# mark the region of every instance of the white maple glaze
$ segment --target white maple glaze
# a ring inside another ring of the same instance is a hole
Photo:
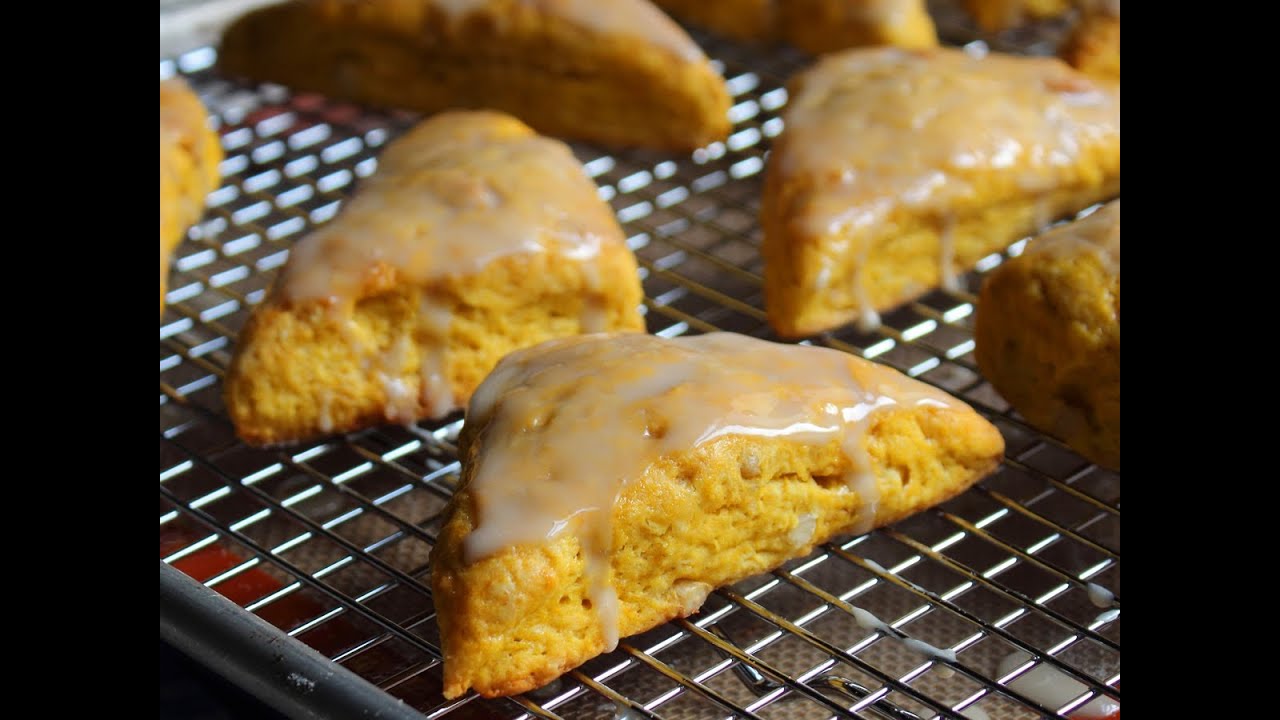
[[[1108,589],[1095,583],[1088,583],[1086,587],[1087,593],[1091,603],[1097,607],[1105,609],[1111,607],[1114,603],[1115,598],[1113,593]]]
[[[855,606],[851,606],[855,623],[864,629],[880,633],[884,636],[901,642],[903,646],[923,656],[929,660],[938,661],[957,662],[957,653],[951,649],[942,649],[916,638],[904,637],[902,633],[880,619],[868,610]],[[954,670],[944,665],[938,664],[935,670],[939,677],[948,678],[954,675]]]
[[[378,171],[362,183],[336,219],[296,243],[280,277],[272,303],[324,302],[329,305],[330,319],[362,357],[362,368],[380,384],[386,397],[384,413],[389,422],[412,423],[423,415],[440,418],[459,406],[450,381],[447,345],[452,318],[450,309],[424,292],[414,326],[405,326],[386,348],[371,347],[354,322],[352,307],[366,295],[385,290],[389,273],[396,283],[423,286],[446,279],[474,275],[499,258],[522,254],[554,254],[563,262],[578,264],[590,292],[601,290],[596,260],[604,244],[625,245],[625,239],[609,207],[599,199],[596,187],[564,143],[537,135],[510,116],[489,112],[443,113],[419,125],[389,146],[381,156]],[[587,332],[606,328],[606,311],[594,296],[584,299],[580,323]],[[322,430],[329,428],[327,398],[322,411]],[[419,365],[413,370],[414,344]]]
[[[511,134],[510,119],[495,113],[445,113],[424,122],[390,145],[380,158],[379,170],[365,181],[334,220],[296,243],[282,275],[278,292],[285,301],[328,300],[338,302],[356,299],[374,272],[392,267],[402,282],[423,284],[439,278],[475,273],[498,258],[514,254],[554,252],[573,262],[593,260],[603,242],[625,242],[609,207],[598,199],[596,188],[565,144],[527,132]]]
[[[1056,710],[1087,691],[1087,686],[1042,661],[1005,685],[1052,710]],[[1078,720],[1088,720],[1092,718],[1104,718],[1119,711],[1119,703],[1107,697],[1098,695],[1081,707],[1068,714]],[[1029,656],[1021,652],[1014,652],[1003,659],[997,669],[998,677],[1003,677],[1028,661]]]
[[[1116,275],[1120,274],[1120,200],[1115,200],[1103,206],[1082,219],[1056,227],[1044,233],[1029,243],[1023,254],[1031,256],[1038,255],[1060,257],[1068,257],[1082,253],[1087,253],[1097,257],[1108,272]]]
[[[1117,608],[1110,608],[1100,613],[1093,622],[1093,625],[1096,626],[1113,622],[1120,616],[1120,610]]]
[[[916,638],[903,638],[901,641],[904,646],[932,660],[945,660],[953,663],[957,662],[957,653],[951,649],[942,649]],[[941,665],[937,674],[944,679],[951,676],[954,671]]]
[[[1044,196],[1076,173],[1083,146],[1119,134],[1119,90],[1093,81],[1053,58],[1018,57],[994,53],[979,57],[957,49],[914,51],[895,48],[856,49],[826,56],[796,79],[785,117],[786,130],[776,144],[772,160],[780,177],[812,189],[796,197],[789,212],[805,235],[828,236],[824,252],[834,258],[867,256],[868,238],[903,213],[933,217],[943,235],[939,256],[941,278],[950,276],[955,245],[945,231],[958,213],[993,195],[992,181],[1009,186],[993,196]],[[866,305],[860,277],[853,291],[861,307]],[[874,319],[864,312],[864,325]]]
[[[835,178],[839,182],[813,198],[805,220],[819,233],[870,226],[899,206],[942,213],[962,199],[975,195],[974,179],[989,171],[1018,167],[1015,183],[1029,191],[1051,191],[1062,175],[1052,170],[1069,168],[1078,161],[1081,137],[1119,134],[1119,91],[1094,83],[1055,59],[1017,57],[993,53],[978,59],[956,49],[921,51],[881,48],[857,50],[827,56],[803,75],[786,113],[786,131],[778,157],[785,173]]]
[[[464,560],[474,562],[513,546],[542,543],[570,531],[582,543],[590,593],[611,647],[616,640],[616,600],[608,580],[612,510],[621,490],[662,456],[680,453],[729,435],[768,437],[815,445],[838,443],[848,460],[843,488],[859,495],[863,505],[852,533],[872,529],[880,493],[865,446],[867,419],[880,409],[895,405],[949,407],[961,404],[944,393],[886,368],[832,349],[772,343],[727,332],[671,339],[639,334],[594,335],[556,340],[508,355],[474,393],[467,416],[485,450],[477,459],[468,487],[476,506],[476,526],[464,543]],[[759,473],[745,460],[744,474]]]

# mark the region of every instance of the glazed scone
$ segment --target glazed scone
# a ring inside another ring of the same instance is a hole
[[[955,279],[956,273],[1053,220],[1118,195],[1120,183],[1120,106],[1118,85],[1094,82],[1057,59],[990,55],[979,59],[959,50],[906,51],[888,48],[854,50],[827,56],[792,81],[784,131],[775,142],[768,163],[762,201],[764,285],[768,322],[781,336],[798,337],[830,329],[858,318],[864,326],[875,326],[879,313]]]
[[[174,78],[160,82],[160,310],[164,308],[168,273],[172,253],[181,242],[187,229],[199,219],[203,211],[206,195],[217,187],[220,177],[219,166],[224,156],[218,136],[208,125],[206,109],[184,80]]]
[[[334,220],[297,243],[267,299],[255,309],[241,336],[226,379],[225,404],[241,438],[252,444],[277,444],[389,422],[404,423],[444,415],[462,406],[499,359],[511,351],[556,337],[609,330],[643,330],[637,265],[612,212],[565,144],[536,134],[513,117],[490,111],[457,111],[434,116],[392,143],[380,157],[378,170],[360,187]]]
[[[433,596],[441,630],[445,697],[456,698],[471,688],[486,697],[529,691],[616,645],[619,639],[696,612],[711,590],[775,567],[838,534],[867,532],[953,497],[996,467],[1004,450],[1002,436],[964,403],[888,368],[827,348],[776,344],[740,335],[717,333],[669,340],[647,335],[595,335],[554,341],[507,356],[474,394],[461,437],[462,476],[431,557]]]
[[[1028,23],[1062,16],[1070,10],[1072,5],[1071,0],[965,0],[965,6],[981,29],[990,32],[997,32],[1017,27]]]
[[[1096,0],[1084,5],[1082,17],[1061,50],[1061,56],[1074,67],[1092,76],[1118,81],[1120,77],[1120,0]]]
[[[727,137],[730,100],[723,80],[699,48],[677,24],[646,0],[292,0],[247,14],[228,29],[221,43],[219,63],[229,73],[368,104],[432,113],[451,108],[490,108],[511,113],[542,133],[614,145],[687,150]]]
[[[1058,437],[1089,460],[1111,468],[1120,467],[1120,203],[1118,199],[1078,221],[1052,229],[1029,243],[1023,253],[994,270],[985,280],[977,307],[974,354],[984,375],[1011,405],[1035,426]]]
[[[656,4],[682,20],[740,40],[757,41],[783,41],[815,54],[868,45],[890,45],[909,48],[924,48],[937,46],[936,30],[923,0],[656,0]]]

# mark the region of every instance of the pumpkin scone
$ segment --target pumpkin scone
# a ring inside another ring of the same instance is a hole
[[[451,108],[490,108],[511,113],[541,133],[614,145],[689,150],[728,136],[730,99],[723,80],[700,49],[679,26],[646,0],[292,0],[249,13],[229,27],[221,42],[219,63],[229,73],[362,103],[431,113]]]
[[[938,43],[935,27],[923,0],[656,0],[656,4],[680,19],[736,39],[761,42],[782,41],[816,54],[860,46],[887,45],[911,48],[935,47]]]
[[[964,5],[979,27],[988,32],[998,32],[1020,26],[1030,22],[1042,21],[1062,16],[1072,8],[1072,0],[965,0]]]
[[[642,298],[636,263],[612,212],[566,145],[538,135],[513,117],[490,111],[457,111],[434,116],[392,143],[380,157],[378,171],[364,182],[334,220],[298,242],[266,300],[256,308],[241,335],[226,380],[225,403],[239,435],[251,444],[277,444],[389,422],[402,423],[442,416],[463,405],[500,358],[515,349],[582,332],[644,329],[638,309]]]
[[[1086,74],[1105,79],[1120,80],[1120,0],[1095,0],[1085,4],[1082,9],[1082,16],[1059,53],[1069,63]]]
[[[741,335],[718,333],[673,339],[637,334],[603,334],[556,340],[505,357],[472,397],[461,439],[462,479],[431,555],[433,597],[441,629],[445,697],[458,697],[471,688],[485,697],[530,691],[616,645],[621,638],[696,612],[713,589],[773,568],[840,533],[864,533],[951,498],[997,467],[1004,448],[1000,433],[964,403],[893,370],[832,349],[772,343]]]
[[[975,332],[975,356],[986,379],[1032,424],[1056,436],[1090,460],[1113,469],[1120,467],[1120,203],[1118,199],[1080,220],[1053,229],[1031,241],[1021,255],[1001,265],[986,278],[978,301]]]
[[[160,129],[159,133],[160,177],[160,310],[164,308],[168,273],[172,253],[181,242],[187,229],[199,219],[203,211],[206,195],[217,187],[220,177],[219,166],[224,156],[217,133],[209,128],[206,109],[184,80],[177,78],[160,81]]]
[[[991,55],[976,57],[954,49],[915,51],[887,48],[854,50],[827,56],[792,80],[784,130],[775,143],[768,162],[761,211],[766,309],[769,323],[781,336],[795,337],[831,329],[856,319],[865,327],[875,326],[880,312],[955,280],[956,273],[1056,219],[1120,194],[1120,102],[1118,85],[1095,82],[1057,59]]]

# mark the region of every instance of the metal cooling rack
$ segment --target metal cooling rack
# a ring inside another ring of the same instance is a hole
[[[780,569],[714,592],[699,613],[632,638],[538,692],[492,701],[470,696],[447,703],[441,695],[439,640],[428,582],[427,555],[459,473],[454,442],[462,417],[407,428],[384,427],[283,450],[250,449],[237,441],[223,408],[220,385],[238,333],[297,238],[333,216],[355,182],[375,171],[378,149],[417,120],[412,114],[376,112],[271,85],[251,86],[223,79],[211,69],[216,52],[206,47],[161,64],[161,76],[184,74],[217,118],[226,153],[222,187],[210,195],[208,212],[178,250],[160,330],[160,514],[162,562],[176,567],[289,635],[284,654],[308,646],[430,718],[929,718],[937,716],[1037,717],[1082,706],[1094,692],[1119,699],[1119,601],[1103,609],[1090,602],[1090,583],[1120,594],[1119,475],[1094,466],[1026,425],[979,375],[973,361],[972,316],[980,275],[1003,262],[1002,253],[984,258],[956,291],[938,291],[884,316],[884,327],[872,334],[846,329],[809,340],[887,364],[965,399],[1002,429],[1009,451],[1001,470],[961,497],[890,527],[830,543]],[[723,71],[734,99],[732,136],[683,158],[642,152],[608,154],[581,144],[574,149],[617,213],[642,267],[648,331],[665,336],[722,329],[773,339],[763,320],[757,211],[766,150],[782,128],[783,81],[808,60],[799,53],[742,48],[699,33],[696,37]],[[1084,683],[1089,691],[1064,708],[1044,707],[1000,683],[998,662],[1017,650]],[[888,635],[910,637],[957,652],[956,663],[929,660]],[[885,620],[890,630],[866,631],[853,619],[855,605]],[[197,602],[196,620],[213,612]]]

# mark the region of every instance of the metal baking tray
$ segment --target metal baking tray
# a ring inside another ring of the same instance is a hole
[[[161,62],[161,76],[185,75],[213,113],[226,151],[222,186],[210,195],[207,212],[177,251],[160,332],[160,502],[162,635],[278,708],[296,717],[595,718],[890,718],[974,717],[1035,718],[1082,705],[1093,692],[1119,699],[1120,480],[1027,425],[983,379],[975,367],[971,332],[975,295],[984,274],[1023,246],[984,258],[954,291],[937,291],[884,315],[884,326],[870,334],[847,328],[808,340],[887,364],[963,398],[1002,429],[1009,451],[999,471],[962,496],[891,527],[830,542],[807,557],[713,593],[699,613],[637,636],[537,692],[506,699],[442,699],[438,634],[429,586],[428,552],[458,476],[455,442],[462,419],[384,427],[286,449],[252,449],[236,440],[221,399],[221,383],[240,329],[298,238],[333,217],[355,184],[375,170],[379,149],[418,119],[410,113],[377,111],[271,85],[247,86],[214,71],[215,50],[206,47]],[[665,337],[722,329],[773,339],[763,320],[758,209],[765,155],[782,126],[785,78],[810,60],[796,51],[747,47],[695,34],[729,82],[734,126],[730,138],[685,156],[573,147],[615,211],[641,264],[648,331]],[[1000,662],[1019,650],[1032,660],[1080,680],[1088,690],[1067,707],[1043,707],[1001,682]],[[902,636],[956,651],[956,663],[934,662],[905,647]],[[859,627],[852,608],[867,609],[892,627],[883,633]]]

